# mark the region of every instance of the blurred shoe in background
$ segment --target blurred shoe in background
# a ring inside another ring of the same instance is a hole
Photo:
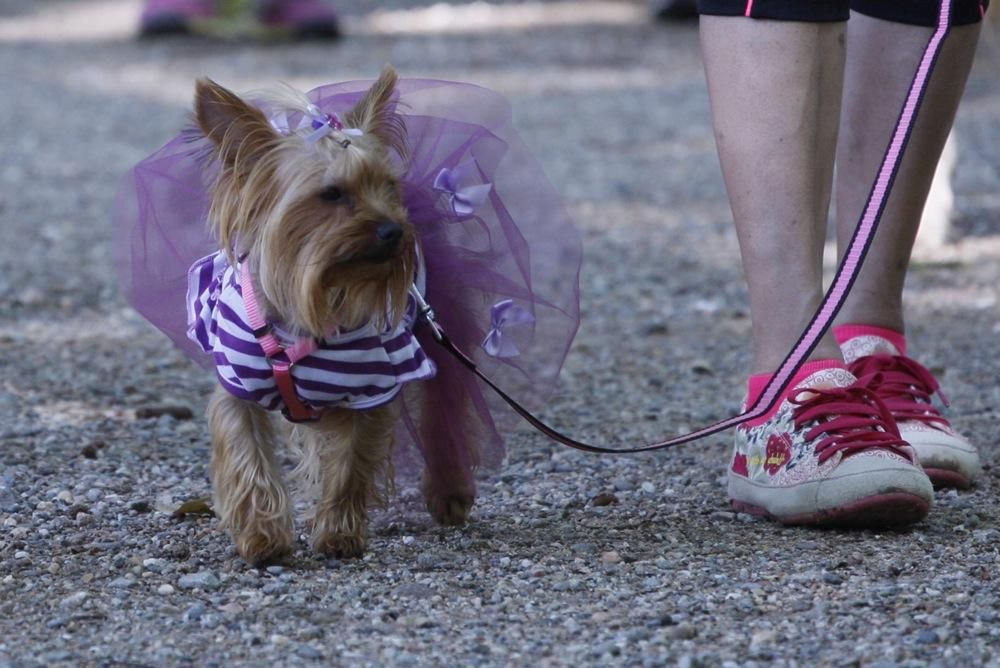
[[[243,39],[332,39],[340,36],[339,20],[333,8],[324,0],[146,0],[140,19],[140,35],[144,37],[181,34],[196,34],[233,41]]]
[[[140,19],[140,35],[145,36],[152,36],[174,34],[187,34],[193,31],[194,22],[212,18],[216,13],[216,0],[146,0],[143,9]]]
[[[324,0],[263,0],[258,10],[258,19],[267,26],[276,29],[290,32],[292,36],[302,39],[332,39],[340,36],[339,22],[336,13]]]

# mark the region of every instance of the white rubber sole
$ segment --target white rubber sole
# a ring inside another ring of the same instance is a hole
[[[926,430],[910,430],[900,426],[901,437],[908,442],[915,451],[922,466],[935,487],[952,487],[964,489],[970,488],[981,471],[980,459],[976,448],[967,442],[943,432]]]
[[[782,487],[757,483],[730,471],[729,478],[729,495],[733,506],[739,510],[791,525],[834,525],[876,527],[904,526],[924,519],[933,504],[933,487],[928,477],[920,468],[901,460],[861,455],[846,458],[825,478]]]

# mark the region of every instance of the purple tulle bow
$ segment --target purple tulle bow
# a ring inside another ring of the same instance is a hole
[[[533,324],[535,320],[534,316],[527,310],[513,303],[512,298],[495,303],[491,309],[491,327],[482,344],[483,349],[490,355],[494,357],[505,358],[519,356],[520,352],[514,342],[504,334],[504,328],[514,326]]]
[[[477,180],[479,175],[478,166],[474,159],[461,163],[453,168],[442,168],[435,179],[433,186],[435,190],[448,194],[451,207],[456,216],[463,217],[471,216],[477,207],[485,201],[492,187],[491,183],[479,184],[470,184],[470,181]]]

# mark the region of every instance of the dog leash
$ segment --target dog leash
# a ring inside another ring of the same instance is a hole
[[[434,340],[484,382],[521,417],[547,437],[565,446],[590,453],[629,454],[659,450],[693,441],[767,414],[786,390],[794,375],[825,333],[844,303],[861,269],[881,219],[935,64],[950,28],[951,0],[941,0],[937,25],[924,50],[875,180],[846,252],[818,309],[796,343],[755,402],[740,414],[694,431],[635,448],[617,449],[596,446],[576,440],[549,426],[509,395],[482,371],[471,358],[455,346],[436,320],[433,311],[417,289],[412,290],[421,318],[430,327]]]

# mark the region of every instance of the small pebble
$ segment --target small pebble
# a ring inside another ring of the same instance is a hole
[[[60,601],[60,607],[66,609],[71,609],[80,607],[85,602],[89,596],[88,592],[82,591],[78,591],[66,597]]]
[[[692,624],[685,622],[668,628],[667,633],[670,637],[677,639],[686,640],[694,639],[698,634],[697,628]]]
[[[155,404],[137,408],[135,414],[138,419],[145,419],[156,418],[167,415],[177,420],[189,420],[193,418],[193,411],[188,407],[183,405],[171,404]]]
[[[278,581],[279,582],[269,582],[262,587],[262,593],[269,595],[278,595],[286,593],[289,587],[288,587],[287,583]]]
[[[297,655],[303,658],[313,660],[317,660],[322,658],[323,654],[320,650],[313,646],[308,644],[301,644],[296,647],[295,651]]]
[[[205,605],[201,602],[196,602],[189,607],[183,614],[184,621],[191,622],[197,621],[206,613],[207,609]]]
[[[178,581],[178,586],[183,589],[193,589],[197,588],[205,590],[212,590],[220,587],[220,582],[217,576],[210,571],[202,571],[195,573],[182,575]]]
[[[595,507],[603,507],[618,504],[619,500],[616,495],[608,493],[603,493],[597,495],[591,499],[591,505]]]

